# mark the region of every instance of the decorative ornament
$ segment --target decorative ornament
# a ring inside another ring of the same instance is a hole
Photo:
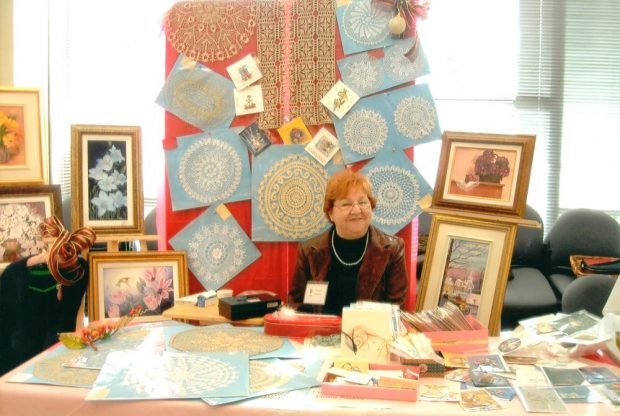
[[[389,21],[388,26],[389,32],[396,36],[399,36],[403,34],[407,28],[413,29],[415,33],[415,22],[418,17],[423,20],[428,16],[428,12],[430,5],[430,0],[372,0],[373,5],[384,10],[389,10],[395,13],[394,17]]]
[[[401,15],[399,11],[398,14],[391,19],[388,24],[388,28],[390,32],[391,33],[396,36],[398,36],[405,32],[407,26],[407,22],[405,20]]]
[[[89,227],[82,227],[73,233],[66,230],[61,222],[55,215],[44,220],[39,226],[39,233],[44,238],[55,238],[49,251],[48,262],[48,267],[51,274],[57,283],[57,297],[59,301],[62,300],[62,286],[71,286],[83,278],[86,272],[78,260],[78,256],[83,250],[91,248],[96,240],[96,233]]]

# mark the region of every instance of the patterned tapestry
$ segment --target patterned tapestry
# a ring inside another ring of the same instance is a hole
[[[259,118],[259,126],[265,129],[276,128],[298,116],[302,117],[306,125],[318,125],[331,122],[328,111],[320,104],[320,100],[335,82],[335,21],[333,0],[305,0],[291,2],[259,1],[257,13],[258,26],[257,33],[257,50],[259,61],[266,64],[262,66],[263,78],[261,82],[265,107]]]

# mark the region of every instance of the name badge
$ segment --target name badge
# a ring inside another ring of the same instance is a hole
[[[303,303],[305,304],[320,305],[324,305],[326,300],[328,286],[328,282],[324,281],[307,281],[306,285]]]

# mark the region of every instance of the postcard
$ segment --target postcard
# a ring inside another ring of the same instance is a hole
[[[357,94],[341,81],[339,79],[320,101],[325,107],[331,111],[334,115],[340,119],[347,113],[360,98]]]
[[[460,404],[463,409],[467,411],[498,410],[503,408],[493,397],[489,392],[484,389],[472,389],[461,391],[461,399]]]
[[[581,372],[577,369],[573,368],[561,368],[542,366],[541,369],[547,378],[550,383],[554,386],[573,386],[582,384],[585,379]]]
[[[509,369],[500,354],[483,354],[481,355],[471,355],[467,356],[469,367],[472,371],[491,372],[508,372]]]
[[[527,412],[555,413],[568,412],[568,409],[556,391],[553,387],[523,386],[517,386],[516,388],[517,394]]]
[[[505,386],[507,387],[489,387],[485,388],[491,395],[502,400],[510,401],[515,397],[516,393],[513,387]]]
[[[446,352],[442,352],[444,359],[444,363],[446,367],[469,368],[469,366],[467,358],[468,357],[461,353]]]
[[[620,380],[620,377],[616,376],[608,367],[602,367],[593,366],[589,367],[583,367],[578,369],[585,378],[588,383],[593,384],[610,383],[615,382]]]
[[[239,135],[253,155],[257,155],[267,148],[268,146],[272,144],[268,137],[266,132],[260,129],[257,123],[255,122],[247,127],[239,133]]]
[[[587,312],[582,310],[555,320],[551,322],[552,326],[558,330],[568,335],[571,335],[577,332],[586,330],[598,324],[600,320]]]
[[[249,54],[240,60],[226,68],[236,88],[242,90],[262,78],[262,74],[257,61],[253,55]]]
[[[307,128],[301,117],[297,117],[277,129],[282,139],[285,144],[305,144],[309,143],[312,139],[312,135]]]
[[[339,149],[339,143],[337,138],[325,128],[321,128],[314,137],[311,142],[306,145],[305,150],[313,156],[318,161],[323,165],[326,165]]]
[[[473,384],[477,387],[503,387],[511,385],[506,378],[499,375],[485,372],[477,371],[471,371],[471,376]]]
[[[241,90],[237,89],[234,89],[234,93],[235,109],[236,115],[242,115],[258,113],[264,111],[263,94],[261,85],[257,85],[255,86],[251,86]]]
[[[448,382],[442,383],[426,383],[418,385],[418,400],[427,401],[437,401],[460,402],[460,383],[452,382]]]
[[[469,370],[464,368],[458,368],[447,373],[444,375],[444,379],[452,381],[465,383],[471,381],[471,374]]]
[[[556,387],[555,389],[564,403],[597,403],[599,399],[598,395],[587,386],[582,385],[580,386],[568,386]]]

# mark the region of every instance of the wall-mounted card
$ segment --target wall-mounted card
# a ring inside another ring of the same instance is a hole
[[[314,137],[311,142],[306,145],[305,150],[309,153],[323,165],[325,166],[330,159],[334,156],[339,149],[338,139],[325,128],[321,128]]]
[[[312,140],[312,135],[311,135],[301,117],[297,117],[277,129],[277,130],[285,144],[306,144]]]
[[[257,61],[253,55],[250,54],[226,68],[236,88],[240,90],[245,88],[263,77]]]
[[[341,81],[339,80],[325,95],[320,102],[335,115],[340,119],[348,112],[359,99],[358,95]]]
[[[244,88],[243,90],[234,89],[235,111],[237,115],[241,115],[258,113],[264,111],[262,87],[259,85]]]
[[[257,123],[255,122],[240,132],[239,135],[253,155],[257,155],[267,148],[271,143],[267,135],[267,133],[259,128]]]

